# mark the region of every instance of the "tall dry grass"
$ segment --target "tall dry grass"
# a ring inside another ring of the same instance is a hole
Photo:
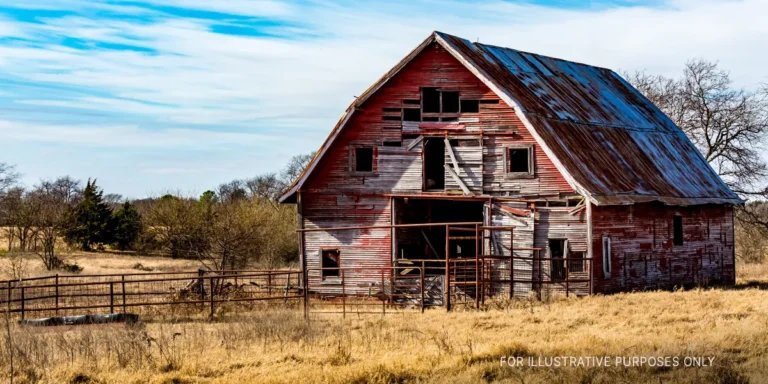
[[[8,379],[12,344],[17,383],[231,383],[270,382],[382,383],[397,382],[503,382],[526,383],[565,382],[599,383],[634,382],[732,383],[763,382],[768,375],[768,292],[743,286],[732,289],[699,289],[687,291],[634,293],[582,298],[560,298],[547,302],[517,301],[478,312],[430,310],[424,314],[404,313],[342,318],[338,315],[314,314],[307,324],[299,310],[267,310],[246,314],[225,313],[215,322],[171,317],[150,324],[39,328],[11,326],[11,344],[6,335],[0,336],[0,373]],[[499,356],[715,356],[715,366],[694,368],[536,368],[532,367],[512,368],[500,365]]]

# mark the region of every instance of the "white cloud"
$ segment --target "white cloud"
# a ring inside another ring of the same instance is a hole
[[[18,93],[18,105],[37,108],[57,108],[72,111],[72,117],[83,121],[82,110],[121,114],[121,122],[134,115],[136,124],[96,127],[64,122],[34,122],[34,116],[24,116],[24,124],[7,115],[0,123],[0,135],[29,143],[52,142],[110,147],[183,148],[210,145],[249,145],[260,148],[271,142],[266,151],[306,152],[316,149],[349,103],[435,29],[470,39],[617,69],[643,69],[676,77],[687,59],[697,57],[720,61],[740,86],[752,87],[768,80],[768,24],[761,20],[768,11],[768,2],[761,0],[725,1],[672,0],[659,7],[605,7],[598,9],[559,9],[501,1],[478,3],[451,1],[417,1],[374,4],[367,2],[337,4],[260,1],[151,0],[157,10],[132,6],[124,12],[148,17],[117,20],[94,16],[100,13],[46,19],[44,24],[0,19],[0,36],[26,36],[37,41],[29,43],[0,44],[0,72],[5,78],[49,87],[50,92]],[[291,24],[284,26],[270,26],[269,32],[284,34],[286,38],[228,35],[211,32],[215,21],[198,18],[182,18],[162,13],[162,5],[256,17],[276,17]],[[9,6],[83,10],[115,10],[114,4],[75,0],[63,1],[12,2]],[[140,47],[133,51],[118,51],[94,47],[82,49],[59,45],[63,37]],[[184,167],[153,165],[157,170],[180,170]],[[274,142],[280,139],[293,140],[290,146]]]

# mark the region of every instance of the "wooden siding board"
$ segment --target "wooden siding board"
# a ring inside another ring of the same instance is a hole
[[[733,283],[735,275],[733,260],[733,224],[732,207],[720,205],[707,205],[683,207],[672,207],[654,203],[629,206],[593,207],[593,242],[595,281],[595,293],[662,288],[719,282]],[[611,275],[607,278],[603,277],[602,240],[603,234],[611,237]],[[672,242],[672,224],[673,216],[680,214],[683,218],[684,240],[683,246],[674,246]]]

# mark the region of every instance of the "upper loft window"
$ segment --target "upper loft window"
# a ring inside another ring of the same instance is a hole
[[[366,146],[359,145],[350,147],[350,168],[352,173],[359,174],[374,174],[374,164],[375,160],[374,158],[375,148],[372,146]]]
[[[534,167],[533,146],[516,146],[514,147],[505,147],[504,157],[505,173],[508,177],[532,177],[534,174]]]
[[[676,215],[673,218],[673,245],[677,246],[681,246],[684,244],[683,229],[683,225],[682,216]]]

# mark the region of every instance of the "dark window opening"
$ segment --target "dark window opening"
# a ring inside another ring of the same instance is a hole
[[[530,148],[507,148],[507,173],[531,173],[530,160]]]
[[[398,108],[388,107],[384,107],[386,108],[382,108],[383,112],[400,112],[401,108],[397,107]]]
[[[383,142],[383,146],[392,147],[401,147],[402,145],[402,141],[388,140]]]
[[[464,113],[478,113],[479,111],[479,101],[477,100],[461,100],[461,112]]]
[[[564,260],[556,260],[559,259],[564,259],[566,252],[566,240],[562,239],[549,239],[550,258],[551,276],[552,281],[560,281],[565,279],[565,264]]]
[[[443,190],[445,185],[445,172],[444,168],[445,160],[445,144],[442,138],[430,138],[424,140],[424,147],[423,151],[424,161],[424,186],[425,190],[434,190],[436,189]]]
[[[482,104],[499,104],[499,100],[479,100],[479,103]]]
[[[673,244],[676,246],[682,246],[684,242],[683,235],[683,227],[682,216],[673,216]]]
[[[458,120],[458,118],[456,117],[444,117],[440,119],[442,120],[440,121],[445,122],[457,122]]]
[[[355,172],[373,172],[373,148],[369,147],[356,147],[355,150]]]
[[[440,113],[440,91],[436,88],[422,88],[422,108],[424,113]]]
[[[400,115],[394,116],[388,116],[386,115],[382,117],[383,120],[388,121],[399,121],[401,120],[401,116]]]
[[[442,94],[442,113],[459,113],[459,92],[453,91],[443,91]]]
[[[322,250],[322,258],[321,262],[322,274],[322,278],[324,279],[328,277],[340,277],[340,270],[337,268],[340,268],[340,252],[337,248],[332,250]]]
[[[568,256],[569,259],[573,259],[568,261],[568,272],[584,272],[584,264],[585,266],[584,260],[585,252],[571,252]]]
[[[403,104],[418,105],[422,104],[421,103],[421,100],[417,99],[405,99],[404,101],[403,99]]]
[[[424,122],[439,122],[439,118],[437,117],[425,117],[421,120]]]
[[[421,113],[420,109],[416,108],[407,108],[403,109],[403,120],[406,121],[412,121],[417,122],[421,121]]]

